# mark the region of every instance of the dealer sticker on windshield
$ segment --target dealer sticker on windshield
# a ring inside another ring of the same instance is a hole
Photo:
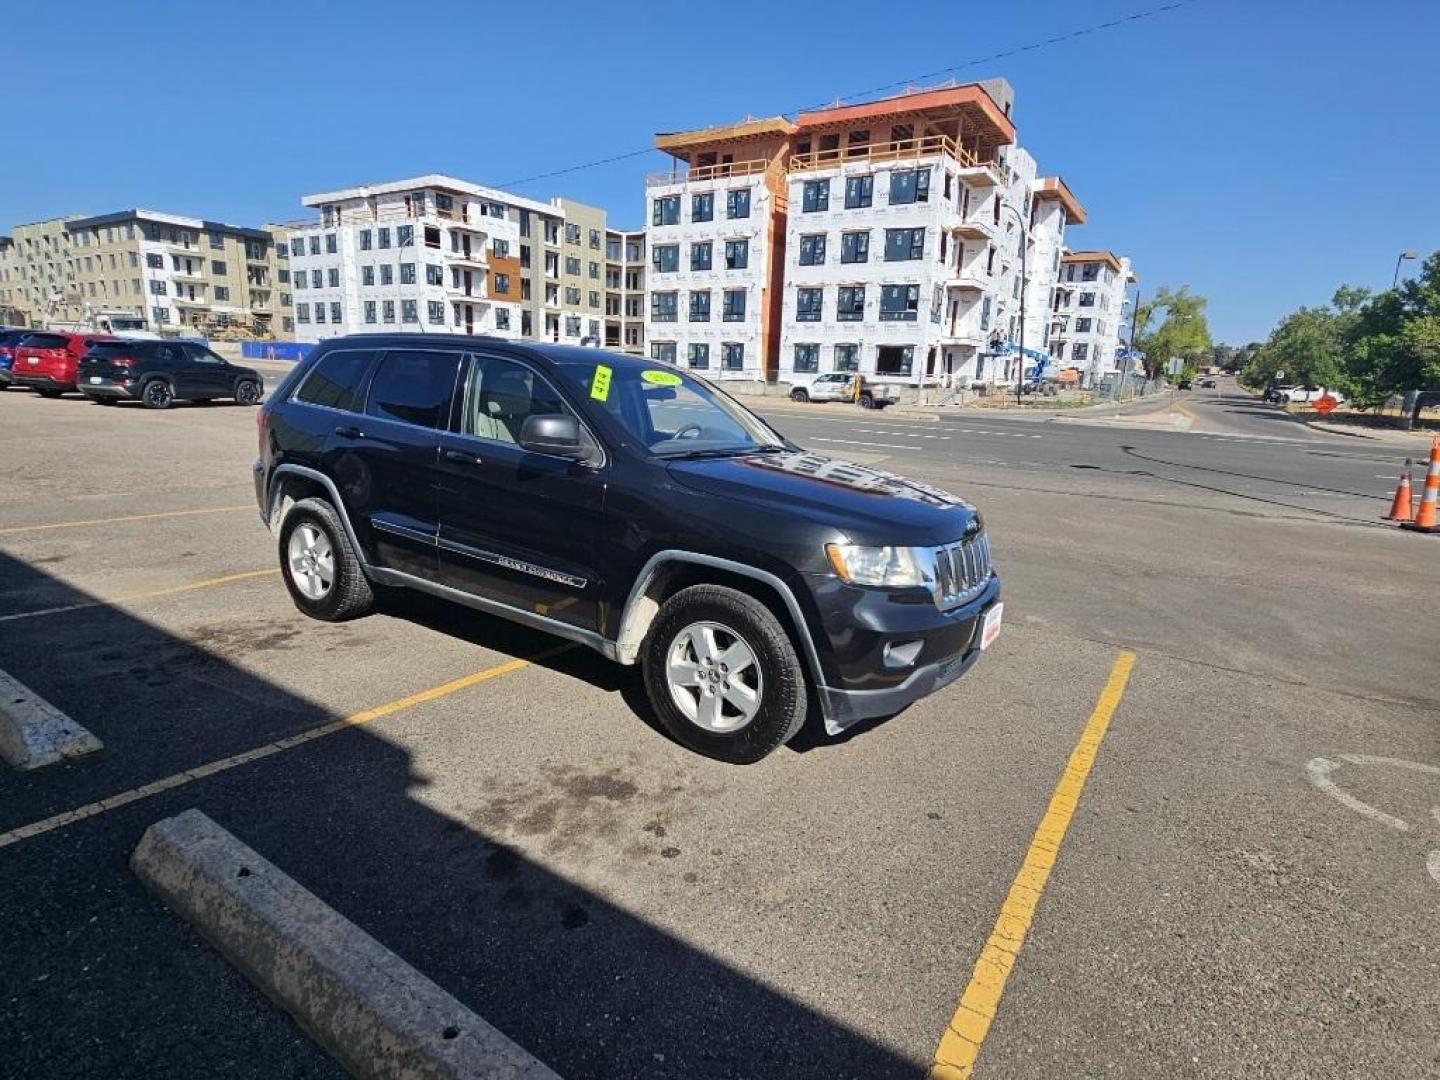
[[[597,365],[592,381],[590,396],[594,399],[602,402],[607,401],[612,378],[612,369],[605,365]]]
[[[996,603],[985,613],[980,640],[980,647],[982,651],[990,646],[999,635],[1003,613],[1003,603]]]
[[[641,379],[649,385],[666,387],[671,386],[678,386],[682,384],[681,378],[676,373],[653,369],[644,369],[641,374]]]

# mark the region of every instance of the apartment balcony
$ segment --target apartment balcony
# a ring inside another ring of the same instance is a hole
[[[452,250],[445,253],[445,257],[448,262],[464,266],[472,266],[482,268],[487,265],[484,247],[473,251],[458,250]]]
[[[202,270],[191,271],[179,270],[175,270],[170,274],[171,278],[177,281],[190,281],[202,283],[208,283],[209,279]]]
[[[744,161],[692,166],[687,169],[674,169],[670,171],[649,174],[646,179],[647,187],[679,185],[763,174],[775,165],[771,159],[753,159]]]
[[[994,284],[994,278],[978,265],[970,264],[954,270],[952,274],[945,282],[945,287],[952,290],[971,292],[985,292]]]
[[[184,307],[200,309],[206,309],[211,306],[209,302],[202,298],[192,298],[181,296],[176,296],[170,299],[178,307]],[[157,302],[164,299],[163,297],[156,297]]]
[[[994,223],[992,218],[982,214],[974,214],[961,219],[958,223],[951,226],[951,232],[960,238],[987,241],[994,241],[1000,232],[1000,227]]]
[[[955,161],[961,177],[969,182],[988,185],[1002,183],[1005,177],[998,160],[983,158],[946,135],[929,135],[911,139],[850,145],[791,155],[788,167],[791,173],[837,168],[843,165],[869,165],[913,161],[923,158],[943,155]]]
[[[978,349],[984,348],[988,340],[988,333],[975,324],[962,321],[943,327],[941,331],[940,344],[945,345],[970,346]]]

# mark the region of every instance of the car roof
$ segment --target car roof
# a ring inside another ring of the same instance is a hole
[[[610,366],[643,368],[655,366],[656,362],[645,358],[599,348],[564,345],[520,339],[501,338],[485,335],[477,335],[405,332],[401,333],[352,334],[327,338],[318,344],[325,346],[366,344],[375,347],[396,347],[415,348],[430,345],[458,346],[470,348],[481,346],[515,349],[538,355],[554,363],[573,362],[596,363],[602,357]]]

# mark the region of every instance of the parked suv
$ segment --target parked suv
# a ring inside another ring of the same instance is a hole
[[[622,664],[640,663],[649,700],[667,731],[689,748],[731,762],[754,762],[794,736],[812,703],[832,735],[862,719],[890,715],[961,676],[998,632],[1003,608],[979,512],[953,494],[798,448],[712,384],[662,364],[599,350],[447,335],[341,336],[324,341],[280,383],[259,415],[259,456],[253,475],[262,519],[277,535],[282,576],[299,610],[318,619],[341,620],[367,612],[378,585],[410,587],[583,644]]]
[[[121,400],[140,400],[147,408],[165,409],[175,400],[208,401],[217,398],[230,398],[243,405],[257,405],[263,394],[263,378],[252,368],[234,365],[201,344],[181,341],[145,340],[117,340],[98,343],[85,354],[76,370],[79,388],[86,397],[102,405],[112,405]]]
[[[12,370],[15,352],[19,345],[32,331],[14,328],[8,328],[0,332],[0,390],[6,389],[11,385]]]
[[[36,331],[28,334],[16,349],[11,372],[11,380],[14,385],[34,389],[44,397],[58,397],[67,392],[76,390],[76,371],[80,357],[98,342],[117,340],[106,335],[86,334],[63,331]]]
[[[855,380],[858,376],[851,372],[833,372],[816,375],[807,382],[801,382],[804,376],[797,376],[789,395],[791,400],[796,402],[857,401],[860,406],[867,409],[881,408],[898,400],[898,390],[891,385],[862,380],[858,399],[855,393]]]

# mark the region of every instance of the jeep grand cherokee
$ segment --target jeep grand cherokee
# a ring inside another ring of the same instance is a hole
[[[262,520],[276,532],[283,578],[299,610],[326,621],[356,617],[373,606],[375,585],[409,587],[587,645],[621,664],[640,664],[649,701],[676,740],[699,752],[731,762],[755,762],[796,734],[812,703],[832,735],[862,719],[890,715],[961,676],[998,631],[1002,608],[981,517],[971,506],[944,491],[798,448],[714,385],[663,364],[597,350],[459,336],[393,334],[329,338],[283,380],[259,415],[259,458],[253,474]]]

